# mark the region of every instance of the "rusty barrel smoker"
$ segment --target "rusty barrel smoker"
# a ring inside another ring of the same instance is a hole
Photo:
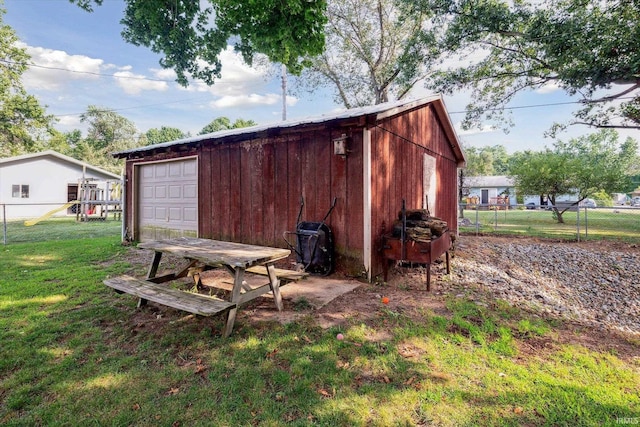
[[[403,201],[401,215],[401,229],[398,233],[384,234],[382,239],[383,265],[384,280],[387,281],[389,263],[393,261],[400,261],[414,263],[425,264],[427,271],[426,283],[427,287],[427,291],[430,291],[431,273],[430,267],[432,263],[446,253],[446,268],[447,274],[450,274],[450,258],[449,251],[452,245],[450,232],[447,228],[438,236],[433,237],[429,240],[414,240],[407,237],[407,219],[404,199]]]
[[[335,207],[337,200],[335,197],[329,210],[323,219],[319,222],[300,221],[301,216],[304,205],[304,200],[301,196],[301,204],[296,225],[296,231],[288,231],[284,232],[283,237],[290,249],[296,253],[297,262],[304,271],[314,274],[325,276],[330,274],[333,270],[335,265],[334,242],[332,231],[325,222]],[[291,243],[292,237],[295,236],[295,244]]]

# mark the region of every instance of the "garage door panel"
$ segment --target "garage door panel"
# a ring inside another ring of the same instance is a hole
[[[183,175],[183,165],[179,164],[170,164],[169,167],[169,176],[172,177],[182,177]]]
[[[197,222],[197,209],[189,208],[184,208],[184,214],[183,218],[186,223],[186,221],[193,222]]]
[[[195,199],[197,199],[197,186],[195,185],[184,185],[183,188],[183,194],[184,198]]]
[[[174,236],[197,236],[198,214],[197,165],[197,159],[179,160],[155,164],[140,165],[138,175],[139,179],[138,188],[139,188],[138,211],[141,215],[138,219],[138,235],[140,240],[156,239]]]
[[[154,215],[153,219],[157,222],[165,222],[167,218],[167,208],[165,207],[156,207],[154,213]]]
[[[182,186],[180,185],[173,185],[169,186],[169,198],[172,199],[178,199],[182,198],[183,191],[182,190]]]
[[[155,199],[162,199],[166,198],[166,186],[160,185],[159,185],[155,187],[154,195]]]
[[[153,174],[155,178],[165,178],[167,175],[167,169],[166,164],[158,164],[153,166],[154,170],[154,174]]]

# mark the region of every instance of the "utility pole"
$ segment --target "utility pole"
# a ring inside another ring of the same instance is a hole
[[[286,65],[282,63],[281,70],[282,92],[282,120],[286,122],[287,116],[286,108],[287,78],[287,72]]]

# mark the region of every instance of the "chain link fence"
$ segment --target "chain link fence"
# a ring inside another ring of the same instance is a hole
[[[474,234],[492,234],[519,235],[533,237],[556,238],[567,240],[588,240],[599,239],[616,240],[634,243],[640,243],[640,207],[622,206],[610,207],[558,206],[557,210],[549,206],[527,204],[529,205],[460,204],[459,227],[459,232]]]

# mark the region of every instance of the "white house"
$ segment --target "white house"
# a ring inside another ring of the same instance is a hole
[[[471,176],[465,178],[464,185],[468,193],[468,198],[474,200],[473,203],[488,204],[500,204],[508,198],[509,205],[517,205],[516,192],[514,180],[506,176]]]
[[[4,211],[7,219],[28,218],[38,217],[55,209],[60,208],[68,202],[79,199],[78,188],[83,179],[96,180],[91,184],[91,188],[105,188],[107,181],[120,180],[120,176],[51,150],[47,151],[0,159],[0,206],[4,204]],[[75,213],[75,206],[55,212],[58,217]]]

